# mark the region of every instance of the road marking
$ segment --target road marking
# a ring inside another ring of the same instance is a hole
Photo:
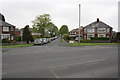
[[[50,70],[50,68],[54,68],[63,67],[76,65],[80,64],[84,64],[96,62],[107,60],[104,58],[103,59],[93,60],[85,62],[78,63],[72,64],[63,65],[52,67],[48,67]]]
[[[61,79],[60,78],[54,71],[55,70],[49,70],[57,79]]]

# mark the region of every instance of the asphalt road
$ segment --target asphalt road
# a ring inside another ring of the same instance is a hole
[[[48,44],[41,46],[34,46],[17,48],[13,48],[3,52],[3,78],[117,78],[118,76],[118,47],[116,46],[95,46],[89,47],[91,46],[77,47],[68,47],[62,46],[62,45],[58,39]]]

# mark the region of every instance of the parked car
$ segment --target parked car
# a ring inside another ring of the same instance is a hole
[[[52,41],[55,39],[51,38],[49,39]]]
[[[59,38],[57,37],[59,36],[55,36],[55,39]]]
[[[44,44],[47,44],[48,43],[47,38],[42,38]]]
[[[35,39],[34,41],[34,45],[43,45],[44,44],[42,39]]]
[[[48,43],[52,42],[51,41],[51,39],[49,38],[47,38]]]

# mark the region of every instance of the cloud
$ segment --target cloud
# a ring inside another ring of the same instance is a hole
[[[0,9],[1,11],[5,16],[7,21],[17,26],[17,27],[21,28],[28,24],[31,26],[33,26],[32,25],[31,21],[35,19],[36,16],[46,13],[50,14],[52,18],[52,21],[60,28],[63,24],[68,25],[70,30],[75,28],[79,27],[78,22],[78,5],[81,4],[81,25],[84,26],[89,24],[97,19],[97,17],[101,18],[99,19],[111,26],[117,31],[117,22],[118,22],[117,18],[118,13],[117,9],[118,1],[120,0],[8,0],[3,0],[2,3],[2,9]]]

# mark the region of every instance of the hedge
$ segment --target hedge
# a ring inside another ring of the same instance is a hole
[[[109,40],[109,38],[105,37],[91,37],[91,40]]]
[[[4,38],[6,39],[2,39],[2,43],[10,43],[10,42],[9,38]]]

